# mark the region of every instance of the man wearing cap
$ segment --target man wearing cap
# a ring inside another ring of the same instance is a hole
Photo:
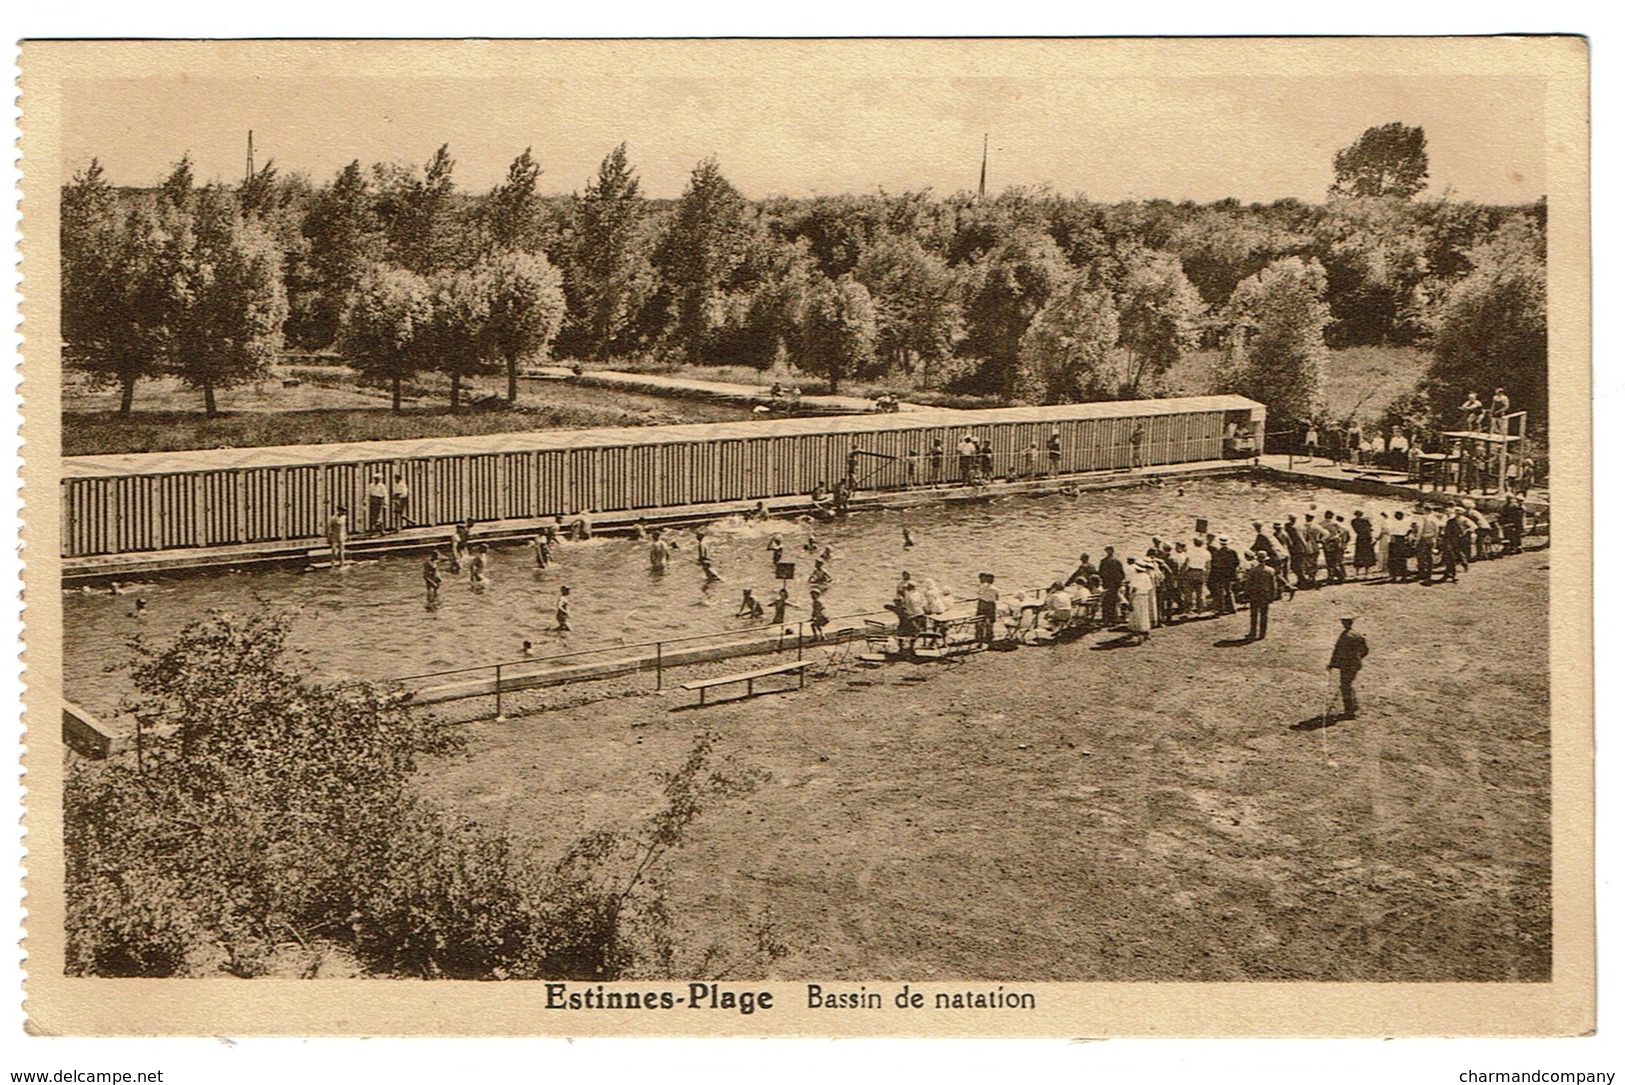
[[[1209,586],[1210,597],[1216,613],[1235,614],[1234,587],[1236,578],[1240,568],[1240,556],[1230,547],[1228,536],[1219,536],[1217,548],[1213,552],[1209,568]]]
[[[1115,625],[1119,619],[1119,600],[1126,573],[1122,561],[1115,556],[1113,547],[1107,546],[1097,571],[1102,583],[1102,598],[1101,603],[1103,620],[1109,626]]]
[[[1327,670],[1338,670],[1340,677],[1340,690],[1343,706],[1342,719],[1355,719],[1358,706],[1353,684],[1369,651],[1368,644],[1362,635],[1353,631],[1354,617],[1345,617],[1341,619],[1343,630],[1335,644]]]
[[[1249,606],[1250,617],[1248,641],[1263,640],[1267,634],[1270,604],[1277,598],[1277,580],[1275,571],[1260,555],[1255,553],[1255,560],[1246,571],[1243,581],[1243,591]]]

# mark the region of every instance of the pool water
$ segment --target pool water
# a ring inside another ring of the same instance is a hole
[[[807,578],[815,556],[801,549],[811,533],[834,552],[824,602],[831,617],[878,611],[889,600],[901,570],[933,579],[960,601],[973,596],[978,572],[993,572],[1006,594],[1069,575],[1083,550],[1097,559],[1107,544],[1123,555],[1143,552],[1154,534],[1170,541],[1190,536],[1199,517],[1242,549],[1253,539],[1253,520],[1275,521],[1318,505],[1350,516],[1359,507],[1371,516],[1398,503],[1323,488],[1228,478],[1040,497],[1010,496],[988,501],[858,513],[841,523],[718,521],[711,529],[713,564],[724,580],[706,590],[691,531],[674,532],[679,544],[664,575],[651,573],[647,543],[617,537],[559,544],[551,567],[538,570],[529,546],[492,548],[487,586],[475,591],[466,575],[445,572],[438,608],[426,608],[418,554],[357,563],[340,571],[271,569],[159,579],[109,590],[64,592],[65,694],[94,712],[110,712],[125,691],[130,636],[138,633],[158,643],[214,607],[244,614],[262,606],[292,617],[291,644],[305,652],[309,671],[325,679],[381,679],[518,659],[522,640],[532,640],[539,655],[743,629],[754,623],[735,617],[742,588],[750,587],[766,606],[778,588],[767,546],[773,532],[781,532],[798,577],[789,583],[792,621],[808,616]],[[561,583],[571,586],[573,631],[554,633],[554,602]],[[132,615],[136,598],[148,604],[142,617]],[[905,525],[915,545],[904,548]]]

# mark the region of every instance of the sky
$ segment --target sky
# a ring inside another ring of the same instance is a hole
[[[715,154],[725,175],[748,197],[932,189],[942,195],[976,187],[984,132],[989,136],[989,190],[1039,185],[1104,201],[1146,198],[1267,202],[1284,196],[1319,202],[1332,179],[1332,157],[1369,127],[1397,120],[1425,128],[1431,167],[1428,193],[1492,203],[1525,203],[1545,194],[1543,82],[1528,77],[1440,76],[1042,78],[936,74],[903,80],[849,74],[793,81],[761,71],[578,79],[559,72],[502,78],[248,77],[172,74],[131,79],[76,79],[64,83],[62,169],[65,180],[96,155],[115,184],[155,184],[183,153],[191,153],[200,180],[241,178],[248,130],[253,129],[257,158],[323,183],[351,159],[421,165],[443,141],[451,146],[459,188],[480,192],[499,182],[512,159],[528,145],[542,166],[542,191],[577,192],[592,179],[603,156],[622,140],[649,196],[677,197],[697,160]]]

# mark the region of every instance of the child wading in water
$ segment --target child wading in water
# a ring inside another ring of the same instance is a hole
[[[535,549],[535,557],[537,568],[546,569],[550,563],[552,555],[552,545],[546,532],[539,532],[532,541]]]
[[[422,572],[426,593],[426,608],[435,609],[439,603],[439,592],[442,582],[438,569],[438,553],[436,552],[425,558],[422,564]]]
[[[486,546],[482,544],[473,548],[472,556],[469,566],[471,588],[482,592],[489,583],[487,568]]]
[[[782,625],[785,621],[787,608],[798,606],[789,600],[787,589],[781,587],[772,603],[773,609],[773,620],[775,624]]]
[[[766,614],[760,601],[754,597],[752,589],[746,588],[743,593],[739,608],[736,617],[742,617],[757,621],[761,621]]]
[[[782,534],[775,532],[770,539],[767,548],[775,567],[783,561],[784,544]]]
[[[815,639],[820,640],[824,639],[823,629],[829,624],[829,619],[822,600],[820,590],[814,589],[810,590],[811,607],[810,623]]]
[[[556,632],[566,632],[571,631],[570,618],[570,588],[566,585],[561,585],[555,605],[556,627]]]

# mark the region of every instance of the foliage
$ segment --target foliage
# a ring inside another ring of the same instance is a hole
[[[958,294],[958,285],[945,258],[927,250],[916,237],[886,233],[862,254],[852,275],[868,289],[876,307],[876,351],[895,371],[912,373],[929,387],[932,376],[949,357],[965,334],[963,313]]]
[[[65,193],[61,229],[61,325],[67,363],[88,372],[97,383],[121,388],[120,414],[130,413],[136,382],[155,371],[170,355],[180,300],[177,290],[179,234],[184,231],[184,219],[163,213],[151,204],[120,210],[98,162],[93,161]]]
[[[803,369],[823,376],[828,382],[830,394],[837,393],[840,380],[864,375],[875,358],[876,321],[873,303],[867,287],[848,276],[834,282],[819,276],[814,281],[807,304],[800,361]]]
[[[184,384],[203,391],[207,415],[217,414],[216,390],[259,378],[280,353],[287,305],[280,247],[258,222],[243,220],[233,195],[214,184],[198,191],[189,227],[182,227],[182,246],[177,274],[179,298],[174,328],[173,365]]]
[[[1316,261],[1290,257],[1275,262],[1237,286],[1227,308],[1225,353],[1215,377],[1214,392],[1240,394],[1264,403],[1273,418],[1284,421],[1318,418],[1324,408],[1324,367],[1327,351],[1323,335],[1331,316],[1324,300],[1325,271]]]
[[[663,305],[668,322],[665,338],[666,349],[691,359],[706,356],[712,336],[723,323],[729,289],[744,260],[751,230],[746,217],[746,200],[723,175],[715,157],[702,160],[694,170],[652,259],[662,278],[662,289],[651,304]]]
[[[141,758],[73,763],[65,794],[69,973],[78,975],[125,976],[316,974],[335,955],[377,974],[424,977],[609,979],[658,966],[671,944],[659,871],[706,807],[755,787],[751,774],[730,776],[712,767],[714,736],[700,735],[682,766],[661,778],[664,804],[639,830],[593,832],[553,864],[538,864],[508,839],[472,823],[453,821],[415,798],[409,785],[423,758],[455,750],[454,734],[407,710],[402,697],[364,684],[325,686],[309,682],[290,665],[285,620],[216,613],[187,627],[163,648],[140,645],[130,706],[142,728]]]
[[[380,164],[374,167],[374,181],[379,194],[374,207],[383,225],[391,261],[423,275],[454,268],[464,262],[466,247],[453,176],[455,164],[447,145],[442,145],[424,165],[422,174],[400,166]]]
[[[384,258],[384,235],[374,204],[374,192],[358,161],[352,161],[315,195],[300,227],[307,246],[303,260],[290,270],[290,319],[288,341],[311,350],[332,346],[339,336],[340,322],[354,292],[370,268]]]
[[[517,250],[502,250],[483,257],[474,276],[489,292],[485,332],[492,354],[505,364],[507,379],[507,399],[510,404],[517,400],[517,373],[520,360],[531,357],[544,357],[560,327],[565,309],[565,300],[560,273],[544,256]]]
[[[648,211],[636,176],[626,159],[626,145],[621,143],[604,158],[596,179],[573,204],[574,239],[566,260],[566,287],[571,304],[573,327],[566,330],[571,347],[588,358],[607,358],[630,353],[636,346],[635,317],[653,294],[655,273],[650,258],[652,243],[647,229]]]
[[[425,351],[439,371],[450,380],[450,406],[453,411],[461,409],[461,382],[471,376],[494,373],[500,364],[495,342],[490,332],[495,287],[492,267],[486,263],[473,268],[442,271],[428,279],[432,314],[424,336]]]
[[[1069,267],[1054,240],[1040,229],[1023,227],[975,261],[967,271],[964,290],[967,333],[960,350],[983,363],[974,380],[966,390],[1008,396],[1015,384],[1020,343],[1032,318],[1070,278]]]
[[[542,171],[528,147],[510,164],[505,180],[483,199],[479,212],[480,223],[483,228],[487,248],[499,251],[534,251],[539,241],[540,206],[536,188]]]
[[[1425,381],[1436,414],[1451,411],[1473,390],[1487,402],[1495,387],[1505,387],[1514,410],[1528,410],[1538,419],[1544,417],[1548,406],[1545,232],[1531,216],[1508,219],[1488,242],[1474,248],[1468,256],[1473,269],[1448,290],[1436,315],[1433,338],[1433,361]]]
[[[1109,370],[1109,355],[1119,338],[1119,318],[1109,291],[1091,288],[1080,277],[1054,296],[1035,317],[1022,337],[1019,356],[1019,375],[1011,398],[1016,402],[1042,404],[1087,401],[1114,397],[1119,388],[1117,379]]]
[[[400,411],[402,384],[434,363],[427,348],[434,315],[429,285],[423,278],[407,270],[376,263],[359,278],[340,323],[337,345],[348,363],[367,380],[388,384],[392,390],[392,410]]]
[[[1117,321],[1119,341],[1132,360],[1125,380],[1114,391],[1118,398],[1137,398],[1160,387],[1163,376],[1197,345],[1199,321],[1204,308],[1199,294],[1186,277],[1178,260],[1168,253],[1140,251],[1125,261],[1126,271],[1119,293]]]
[[[1334,160],[1335,180],[1327,193],[1330,198],[1396,197],[1408,199],[1426,187],[1428,168],[1425,133],[1421,127],[1408,127],[1398,120],[1384,125],[1368,128],[1354,144],[1337,152]]]

